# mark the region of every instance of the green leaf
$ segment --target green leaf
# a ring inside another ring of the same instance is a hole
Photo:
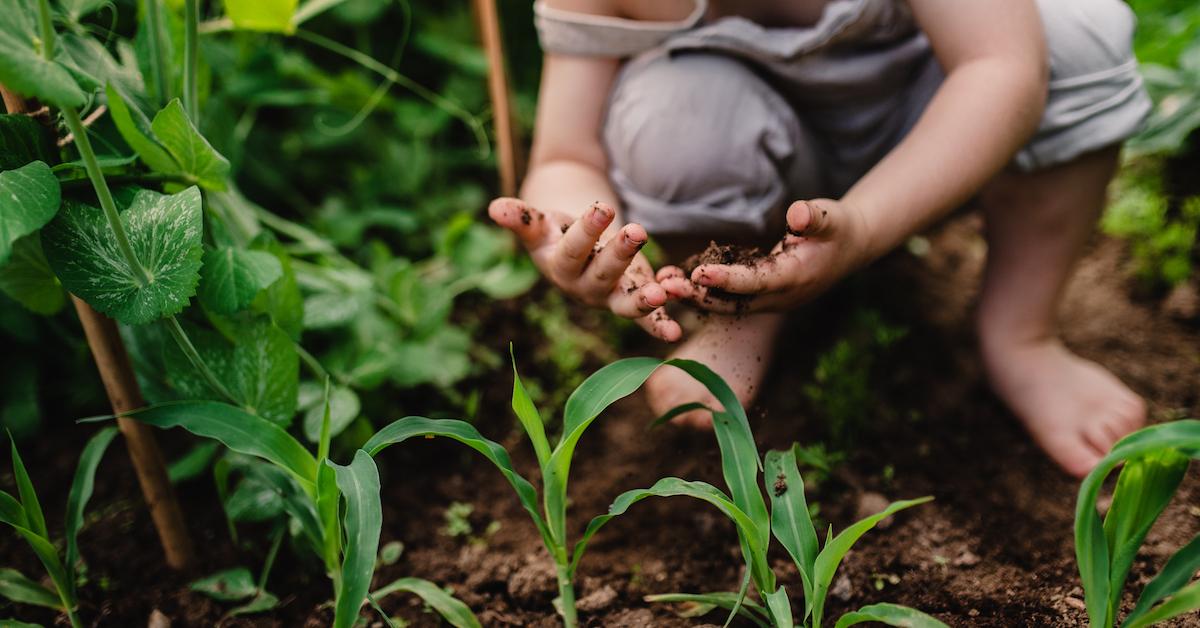
[[[0,172],[0,197],[3,201],[3,210],[0,214],[0,266],[10,258],[15,240],[39,229],[50,221],[58,211],[62,199],[59,183],[45,162],[36,161],[17,169]]]
[[[806,499],[803,481],[798,468],[793,447],[783,451],[773,450],[765,455],[765,481],[771,504],[771,530],[790,555],[802,577],[805,599],[812,599],[812,577],[819,548],[819,542]]]
[[[881,603],[862,607],[857,611],[845,614],[837,622],[834,628],[843,628],[867,622],[877,622],[892,626],[907,628],[947,628],[946,624],[927,614],[908,607],[886,603]]]
[[[259,613],[274,609],[279,603],[278,597],[271,593],[266,591],[260,591],[248,602],[231,609],[226,615],[226,617],[232,617],[240,615]]]
[[[752,570],[769,570],[765,547],[757,544],[757,536],[754,532],[755,525],[748,515],[739,508],[720,490],[707,483],[683,480],[678,478],[668,477],[660,480],[649,488],[627,491],[616,498],[606,514],[595,517],[589,523],[584,533],[574,548],[571,561],[569,574],[573,577],[588,543],[597,531],[613,518],[625,513],[632,505],[648,497],[661,497],[684,496],[696,498],[709,503],[716,507],[731,520],[750,545],[750,551],[746,558]]]
[[[820,625],[823,619],[824,605],[830,584],[836,571],[844,557],[863,534],[875,527],[880,521],[902,510],[932,501],[932,497],[914,499],[894,502],[882,511],[856,522],[828,541],[815,560],[813,574],[814,595],[812,601],[806,600],[806,606],[812,609],[813,625]]]
[[[252,246],[273,254],[281,264],[281,278],[270,285],[256,297],[252,305],[253,310],[269,315],[273,322],[284,331],[295,341],[299,341],[303,330],[304,312],[304,303],[289,256],[278,242],[254,242]]]
[[[397,444],[414,437],[423,436],[428,437],[441,436],[453,439],[477,451],[495,465],[514,489],[521,504],[530,516],[548,548],[555,546],[538,508],[536,491],[532,485],[515,471],[508,453],[498,444],[484,437],[470,424],[460,420],[446,419],[435,420],[424,417],[410,416],[395,421],[377,432],[362,448],[374,456],[390,445]]]
[[[1155,604],[1175,594],[1191,581],[1194,575],[1200,568],[1200,534],[1189,543],[1171,556],[1160,572],[1144,589],[1135,607],[1125,619],[1123,626],[1135,625]]]
[[[1089,622],[1095,626],[1111,626],[1115,618],[1110,615],[1109,603],[1111,586],[1109,568],[1110,563],[1107,539],[1101,518],[1096,508],[1096,501],[1105,479],[1124,461],[1161,449],[1177,449],[1181,451],[1200,452],[1200,420],[1184,420],[1150,426],[1127,436],[1116,443],[1111,450],[1088,475],[1081,484],[1076,502],[1075,529],[1076,557],[1085,594]]]
[[[293,16],[298,4],[298,0],[224,0],[226,11],[234,26],[239,29],[290,34],[294,32]]]
[[[168,465],[168,477],[173,484],[189,481],[198,477],[210,467],[219,450],[220,444],[212,441],[204,441],[195,445],[186,453]]]
[[[361,407],[360,401],[356,393],[348,387],[339,386],[331,390],[328,409],[329,415],[329,429],[328,434],[331,438],[343,432],[359,414]],[[326,414],[325,404],[320,404],[311,408],[306,412],[304,422],[304,432],[307,439],[311,442],[316,443],[320,441],[323,420]]]
[[[1125,628],[1142,628],[1177,617],[1183,614],[1200,609],[1200,580],[1182,589],[1168,600],[1142,616],[1137,621],[1127,624]]]
[[[217,152],[192,123],[184,110],[180,100],[176,98],[157,114],[151,124],[151,129],[155,137],[179,164],[180,172],[189,176],[200,186],[213,190],[225,190],[230,168],[228,160]]]
[[[1138,550],[1153,524],[1169,503],[1187,471],[1190,459],[1174,449],[1163,449],[1129,460],[1120,472],[1111,504],[1103,523],[1109,550],[1110,608],[1114,616],[1121,603],[1121,593]]]
[[[205,307],[220,314],[232,314],[248,307],[258,294],[282,276],[282,267],[278,259],[270,253],[229,247],[224,247],[204,252],[198,295]]]
[[[35,581],[28,578],[15,569],[7,568],[0,568],[0,596],[17,603],[34,605],[61,610],[63,606],[61,601],[55,593]]]
[[[108,447],[118,432],[117,427],[108,427],[97,432],[86,444],[81,454],[68,496],[65,525],[66,548],[65,553],[65,565],[69,581],[74,587],[76,564],[79,557],[78,542],[78,533],[83,524],[85,508],[93,493],[97,468]]]
[[[29,623],[13,619],[0,619],[0,628],[43,628],[42,624]]]
[[[60,0],[59,4],[63,9],[71,20],[77,20],[81,17],[96,11],[107,4],[109,0]]]
[[[5,19],[0,20],[0,84],[26,97],[35,98],[58,107],[76,107],[85,103],[86,97],[66,68],[56,60],[46,60],[41,53],[41,38],[36,19],[38,11],[34,3],[27,0],[0,0],[0,13]]]
[[[377,601],[396,592],[408,592],[416,595],[437,612],[450,624],[456,628],[480,628],[481,624],[467,605],[452,596],[432,582],[417,578],[401,578],[372,593],[371,597]]]
[[[14,527],[28,528],[29,523],[22,505],[11,495],[4,491],[0,490],[0,523],[4,523]]]
[[[346,509],[343,521],[346,541],[340,581],[336,598],[334,628],[351,628],[357,621],[360,609],[368,593],[374,570],[382,524],[382,508],[380,500],[380,486],[378,473],[373,457],[361,448],[356,452],[352,465],[342,466],[326,461],[336,472],[337,485],[346,502]]]
[[[234,490],[222,502],[228,518],[235,522],[259,522],[272,520],[279,516],[284,510],[283,497],[271,480],[265,479],[259,474],[250,473],[242,479]]]
[[[43,512],[34,487],[22,459],[19,454],[15,441],[11,441],[11,452],[13,473],[18,491],[18,495],[30,530],[44,538],[49,537]]]
[[[545,435],[544,424],[536,407],[529,396],[521,380],[516,366],[515,355],[510,343],[510,355],[514,378],[511,405],[533,446],[540,466],[544,468],[548,462],[551,452],[549,442]]]
[[[749,620],[762,628],[769,628],[771,624],[767,610],[756,602],[748,599],[742,599],[740,605],[738,601],[743,596],[736,592],[712,592],[714,593],[694,594],[679,593],[657,594],[644,596],[644,601],[652,603],[680,603],[685,605],[684,609],[676,613],[680,616],[686,618],[701,617],[716,608],[722,608],[731,611],[737,607],[737,615]]]
[[[200,190],[193,187],[173,195],[164,195],[146,190],[136,190],[129,207],[119,214],[134,253],[149,275],[149,281],[143,285],[139,273],[128,265],[101,210],[80,203],[66,202],[61,212],[43,231],[42,241],[48,260],[65,287],[101,312],[125,324],[138,325],[181,312],[195,291],[203,252],[201,243],[202,227]]]
[[[784,587],[780,587],[773,592],[762,594],[772,615],[774,628],[793,628],[794,622],[790,603]]]
[[[51,269],[43,251],[39,233],[32,233],[16,240],[13,244],[11,256],[7,263],[0,266],[0,290],[25,307],[38,314],[47,315],[53,314],[61,310],[66,300],[65,292],[61,283]]]
[[[228,404],[212,401],[184,401],[160,404],[128,414],[129,418],[161,428],[181,427],[196,435],[220,441],[233,451],[262,458],[279,466],[293,475],[309,493],[315,490],[317,463],[313,456],[294,438],[276,424]]]
[[[258,592],[252,573],[246,567],[237,567],[216,573],[207,577],[199,579],[188,585],[190,589],[220,601],[238,601],[252,597]]]
[[[154,137],[150,122],[139,108],[128,106],[122,94],[110,83],[106,88],[106,95],[111,117],[121,136],[151,170],[166,174],[182,173],[182,167],[161,142]]]
[[[51,132],[44,126],[30,116],[17,114],[0,114],[0,171],[15,169],[35,161],[50,163],[57,163],[58,153]]]

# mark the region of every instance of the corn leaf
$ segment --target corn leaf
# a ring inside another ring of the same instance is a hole
[[[374,570],[382,524],[382,508],[380,500],[380,481],[374,460],[366,451],[358,450],[351,465],[340,466],[327,460],[326,464],[335,468],[337,485],[346,501],[346,510],[343,518],[346,542],[340,580],[335,603],[334,628],[352,628],[359,616],[359,611],[368,593]]]
[[[1160,601],[1175,594],[1192,580],[1193,576],[1200,568],[1200,534],[1169,558],[1160,572],[1144,589],[1135,607],[1125,619],[1123,626],[1135,625],[1152,607]]]
[[[517,372],[515,357],[510,343],[510,353],[514,379],[511,406],[532,444],[540,467],[545,468],[551,453],[550,446],[545,434],[543,422],[537,409],[530,398]]]
[[[597,531],[613,518],[624,513],[634,504],[648,497],[663,497],[684,496],[696,498],[714,505],[731,520],[748,541],[750,552],[747,558],[753,570],[771,570],[766,561],[766,549],[756,544],[757,537],[754,531],[754,522],[721,491],[712,485],[702,482],[684,480],[668,476],[658,481],[650,488],[627,491],[616,498],[606,514],[595,517],[589,523],[583,535],[575,545],[568,573],[573,578],[588,543]]]
[[[74,588],[76,563],[79,556],[77,535],[83,523],[85,509],[94,489],[96,471],[103,456],[118,431],[116,427],[108,427],[97,432],[87,443],[81,454],[74,478],[68,495],[65,528],[66,543],[65,564],[69,581]]]
[[[765,600],[773,618],[773,625],[777,628],[794,628],[794,621],[790,603],[784,587],[780,587],[773,592],[762,594]]]
[[[1200,420],[1184,420],[1151,426],[1130,434],[1116,443],[1111,450],[1088,475],[1081,484],[1076,503],[1075,528],[1076,557],[1084,590],[1089,622],[1094,626],[1111,626],[1113,622],[1109,605],[1111,585],[1109,568],[1110,562],[1107,539],[1101,518],[1096,508],[1096,501],[1105,479],[1123,462],[1157,450],[1172,448],[1192,452],[1200,451]]]
[[[1103,522],[1109,553],[1109,576],[1110,582],[1109,615],[1114,618],[1120,605],[1122,591],[1137,552],[1153,524],[1168,504],[1182,480],[1189,464],[1188,458],[1172,448],[1149,453],[1127,462],[1119,474],[1111,505]]]
[[[902,510],[931,501],[931,496],[917,499],[894,502],[882,511],[856,522],[828,541],[815,560],[813,574],[813,595],[811,600],[806,600],[806,611],[811,608],[813,625],[820,626],[823,618],[824,605],[830,584],[836,571],[845,555],[860,538],[884,519]]]
[[[770,618],[766,608],[751,600],[743,599],[739,605],[739,597],[744,597],[738,592],[714,592],[702,594],[691,594],[679,593],[657,594],[644,596],[644,601],[654,603],[679,603],[685,605],[684,609],[676,613],[682,617],[689,618],[702,616],[716,608],[721,608],[732,611],[736,608],[737,615],[746,619],[763,628],[770,628]]]
[[[662,425],[683,414],[696,410],[703,410],[711,413],[716,411],[705,404],[698,402],[691,402],[679,405],[669,410],[651,423],[650,427],[656,427]]]
[[[28,578],[15,569],[7,568],[0,568],[0,596],[17,603],[34,605],[61,610],[64,606],[56,594],[35,581]]]
[[[19,501],[5,491],[0,490],[0,522],[11,526],[18,527],[28,528],[29,524],[24,510]]]
[[[410,416],[395,421],[377,432],[362,448],[372,455],[376,455],[388,446],[419,436],[442,436],[456,440],[480,453],[496,466],[514,489],[521,504],[531,517],[548,548],[554,545],[545,522],[538,511],[536,489],[514,470],[509,454],[498,444],[484,437],[470,424],[460,420],[446,419],[435,420],[424,417]]]
[[[793,447],[783,451],[773,450],[765,455],[765,483],[771,503],[771,530],[790,555],[801,575],[805,599],[812,598],[814,566],[819,549],[819,542],[806,499],[803,481],[799,471]]]
[[[456,628],[481,628],[481,624],[467,605],[460,601],[432,582],[418,578],[401,578],[372,593],[371,598],[378,600],[397,592],[408,592],[416,595],[437,612],[450,624]]]
[[[837,622],[834,628],[843,628],[867,622],[876,622],[892,626],[908,628],[947,628],[946,624],[927,614],[908,607],[886,603],[880,603],[862,607],[857,611],[845,614]]]
[[[1127,628],[1142,628],[1177,617],[1186,613],[1200,609],[1200,580],[1182,589],[1169,599],[1133,622],[1126,624]]]
[[[281,467],[293,475],[310,495],[315,493],[317,470],[316,460],[299,442],[276,424],[228,404],[212,401],[184,401],[160,404],[128,414],[129,418],[161,428],[181,427],[196,435],[220,441],[233,451],[262,458]]]
[[[20,500],[30,530],[36,534],[45,538],[49,537],[43,513],[37,495],[22,459],[19,454],[15,441],[10,438],[11,446],[12,466]]]

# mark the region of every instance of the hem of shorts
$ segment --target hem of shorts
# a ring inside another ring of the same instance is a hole
[[[1012,162],[1019,171],[1030,172],[1067,163],[1085,154],[1121,143],[1139,132],[1153,105],[1145,91],[1137,91],[1131,100],[1126,100],[1073,125],[1040,138],[1036,137],[1016,154]]]

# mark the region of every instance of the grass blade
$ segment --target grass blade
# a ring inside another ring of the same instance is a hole
[[[843,628],[867,622],[876,622],[892,626],[908,628],[947,628],[946,624],[927,614],[908,607],[887,603],[880,603],[862,607],[857,611],[845,614],[837,622],[834,628]]]
[[[806,599],[806,606],[811,604],[813,620],[813,625],[820,626],[823,618],[824,604],[830,583],[844,556],[859,539],[882,520],[902,510],[932,501],[932,496],[917,499],[894,502],[882,511],[856,522],[828,541],[815,560],[813,575],[813,595],[810,603]]]
[[[512,346],[510,342],[510,355],[514,378],[511,405],[521,424],[532,444],[540,467],[544,468],[549,460],[551,451],[548,439],[545,434],[544,424],[538,411],[529,396],[520,378],[517,368]]]
[[[803,580],[805,599],[811,599],[815,561],[819,550],[819,542],[806,499],[803,481],[801,477],[793,448],[781,451],[773,450],[768,452],[765,457],[766,484],[771,503],[771,530],[793,559]]]
[[[1174,594],[1191,581],[1193,576],[1200,568],[1200,535],[1198,535],[1171,557],[1161,571],[1144,589],[1135,607],[1125,619],[1124,625],[1131,625],[1149,612],[1152,607],[1160,601]]]
[[[398,420],[379,430],[362,448],[374,456],[387,447],[418,436],[440,436],[453,439],[477,451],[496,466],[514,489],[524,509],[529,513],[547,546],[551,548],[552,538],[537,507],[537,495],[534,486],[515,471],[508,453],[498,444],[482,436],[475,427],[463,421],[450,419],[433,419],[416,416],[409,416]]]
[[[651,603],[678,603],[690,605],[688,609],[677,613],[683,617],[700,617],[716,608],[731,610],[737,609],[737,615],[746,619],[763,628],[769,628],[771,624],[767,610],[762,606],[748,599],[742,600],[739,607],[738,597],[744,597],[740,593],[732,592],[713,592],[715,593],[696,594],[674,593],[649,595],[644,596],[643,600]]]
[[[1200,580],[1182,589],[1176,594],[1135,621],[1127,624],[1125,628],[1143,628],[1181,615],[1192,611],[1200,609]]]
[[[1173,449],[1163,449],[1127,461],[1119,474],[1111,505],[1104,520],[1104,528],[1109,551],[1109,576],[1110,582],[1109,615],[1114,618],[1119,607],[1123,588],[1136,555],[1152,525],[1169,503],[1188,469],[1189,459]]]
[[[401,578],[372,593],[371,597],[378,600],[397,592],[409,592],[418,596],[445,619],[450,624],[456,628],[482,628],[480,623],[468,606],[445,591],[430,581],[418,578]]]
[[[312,454],[298,441],[276,424],[231,405],[214,401],[184,401],[160,404],[128,414],[129,418],[161,428],[180,427],[196,435],[220,441],[233,451],[262,458],[283,468],[297,478],[308,494],[314,495],[318,464]]]
[[[7,568],[0,568],[0,595],[16,603],[27,604],[62,610],[63,604],[57,595],[37,582],[28,578],[15,569]]]
[[[327,461],[336,471],[337,486],[345,498],[346,506],[344,521],[346,544],[335,605],[334,628],[350,628],[355,624],[371,583],[382,525],[382,508],[380,500],[380,481],[374,460],[366,451],[358,450],[351,465],[343,466]]]
[[[99,464],[108,447],[118,432],[117,427],[109,427],[101,430],[89,440],[81,454],[74,478],[68,495],[65,528],[66,543],[65,556],[65,566],[69,582],[74,588],[76,563],[79,556],[77,537],[83,523],[85,508],[93,493],[95,476]]]

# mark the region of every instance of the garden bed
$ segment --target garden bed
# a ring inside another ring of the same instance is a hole
[[[815,305],[794,326],[751,420],[761,450],[821,436],[798,389],[811,380],[815,356],[835,340],[854,307],[867,302],[910,331],[873,381],[880,413],[857,440],[850,457],[809,499],[820,503],[819,517],[840,529],[864,510],[874,512],[886,500],[933,495],[937,501],[902,513],[887,529],[869,533],[848,556],[830,594],[831,615],[874,601],[898,602],[924,610],[953,626],[1087,625],[1071,539],[1077,482],[1063,475],[1043,456],[983,383],[969,323],[984,252],[977,215],[958,216],[929,237],[934,246],[925,257],[897,253]],[[399,561],[376,571],[375,584],[415,575],[451,588],[489,626],[559,626],[550,603],[555,594],[553,568],[534,529],[501,476],[471,453],[441,440],[417,440],[380,454],[384,515],[383,542],[402,541],[406,548]],[[187,576],[166,571],[127,459],[115,451],[106,461],[80,542],[88,567],[81,614],[100,626],[142,626],[159,610],[176,626],[216,626],[229,608],[187,589],[191,579],[228,567],[261,564],[267,530],[243,526],[240,535],[259,549],[239,552],[229,538],[215,491],[205,476],[180,487],[202,564]],[[698,500],[645,500],[599,533],[580,567],[579,606],[584,624],[596,626],[693,626],[725,619],[715,612],[702,620],[678,618],[668,606],[645,604],[644,594],[737,589],[742,562],[733,525]],[[1079,353],[1109,367],[1148,401],[1155,419],[1200,415],[1200,332],[1162,313],[1156,302],[1130,302],[1121,243],[1099,239],[1073,279],[1062,314],[1066,342]],[[570,489],[570,531],[578,532],[618,494],[668,475],[723,484],[714,436],[667,427],[646,432],[652,416],[636,394],[605,415],[581,445]],[[229,619],[225,626],[328,626],[330,588],[317,564],[301,566],[285,547],[267,587],[283,600],[270,614]],[[1143,584],[1172,552],[1200,531],[1200,479],[1194,471],[1150,535],[1133,568],[1132,580]],[[511,378],[503,369],[481,387],[479,430],[514,451],[517,470],[536,478],[536,461],[508,408]],[[59,430],[72,446],[29,445],[26,457],[52,521],[59,521],[76,454],[88,430]],[[414,597],[393,596],[381,605],[416,626],[439,625]],[[473,540],[445,535],[445,511],[454,501],[469,504]],[[2,535],[0,555],[27,573],[39,573],[35,557],[12,535]],[[799,588],[799,577],[781,550],[773,562],[784,586]],[[499,329],[520,329],[510,306],[498,305],[490,323]],[[18,607],[20,618],[54,625],[54,614]],[[183,433],[163,434],[168,450],[183,446]],[[515,337],[519,348],[537,341]],[[507,338],[488,338],[499,348]],[[75,417],[56,417],[61,427]],[[525,369],[536,380],[537,365]]]

